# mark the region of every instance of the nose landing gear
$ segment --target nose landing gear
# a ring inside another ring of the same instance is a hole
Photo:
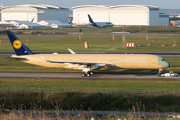
[[[161,75],[162,69],[159,69],[157,76],[160,77]]]

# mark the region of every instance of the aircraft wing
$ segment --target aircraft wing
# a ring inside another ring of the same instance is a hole
[[[88,64],[95,64],[97,63],[93,63],[79,62],[75,62],[67,61],[69,62],[65,61],[61,61],[54,59],[46,59],[45,57],[41,56],[43,59],[45,61],[53,63],[66,63],[79,64],[87,65]]]
[[[61,61],[54,59],[46,59],[45,57],[41,56],[43,59],[45,61],[53,63],[60,63],[73,64],[85,65],[89,66],[90,65],[97,65],[98,67],[101,66],[113,67],[117,66],[116,67],[122,68],[121,67],[110,63],[97,63],[83,62],[76,62],[72,61],[74,62],[68,61]]]

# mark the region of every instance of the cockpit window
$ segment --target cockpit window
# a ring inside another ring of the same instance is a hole
[[[158,61],[168,61],[166,59],[160,56],[158,56]]]
[[[165,59],[161,59],[161,61],[165,61]]]

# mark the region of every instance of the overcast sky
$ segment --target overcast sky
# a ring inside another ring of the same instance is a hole
[[[70,8],[74,6],[85,5],[150,5],[157,6],[161,9],[169,8],[170,9],[180,9],[180,0],[0,0],[0,4],[2,4],[4,6],[10,6],[24,4],[45,4],[61,6]]]

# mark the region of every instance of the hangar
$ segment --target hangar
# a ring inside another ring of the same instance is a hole
[[[145,5],[120,5],[114,6],[96,5],[84,5],[82,6],[78,6],[72,7],[73,11],[73,24],[81,25],[85,24],[89,24],[89,22],[87,14],[90,14],[94,21],[95,22],[111,22],[115,25],[158,25],[169,25],[169,15],[163,14],[165,13],[160,13],[159,8],[155,6]]]
[[[56,20],[60,21],[64,23],[68,23],[69,21],[69,8],[62,7],[58,6],[51,5],[47,5],[41,4],[43,5],[23,4],[25,5],[20,5],[7,7],[3,7],[1,10],[1,21],[11,20],[28,21],[35,23],[42,20]]]
[[[8,21],[9,20],[5,21],[8,22],[10,24],[14,26],[14,28],[23,29],[25,29],[32,28],[30,29],[35,28],[44,28],[42,25],[29,22],[30,21],[20,21],[16,20]]]
[[[55,20],[44,20],[46,21],[43,20],[37,23],[38,24],[39,24],[47,28],[49,27],[52,28],[71,28],[72,27],[71,24],[67,23],[63,23],[59,21]]]

